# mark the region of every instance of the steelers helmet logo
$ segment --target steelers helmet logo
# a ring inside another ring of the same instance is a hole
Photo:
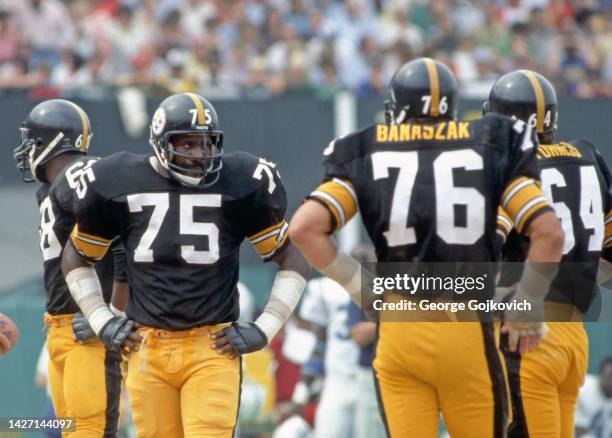
[[[152,120],[151,127],[152,131],[154,135],[160,135],[164,128],[166,123],[166,116],[164,108],[158,108],[155,113]]]

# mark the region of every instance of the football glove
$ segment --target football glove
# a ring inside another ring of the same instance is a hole
[[[109,320],[99,333],[98,337],[107,348],[112,351],[119,351],[123,343],[133,329],[134,321],[130,320],[125,317],[116,316]]]
[[[75,340],[81,343],[85,343],[95,338],[96,338],[95,332],[91,327],[86,317],[80,311],[74,315],[71,323],[73,331],[73,336]]]
[[[244,354],[256,351],[261,349],[267,345],[268,339],[264,333],[254,322],[242,323],[235,322],[231,326],[224,329],[224,332],[230,343],[239,354]]]

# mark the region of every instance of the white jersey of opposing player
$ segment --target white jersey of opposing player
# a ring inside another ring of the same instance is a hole
[[[318,325],[326,327],[325,372],[327,376],[335,373],[347,376],[353,375],[357,372],[359,351],[357,344],[351,339],[348,324],[348,309],[351,300],[347,292],[336,282],[326,277],[321,277],[308,281],[299,314],[302,319]]]

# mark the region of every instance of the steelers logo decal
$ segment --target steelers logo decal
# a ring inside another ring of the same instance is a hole
[[[151,127],[152,131],[154,135],[159,135],[163,130],[165,126],[166,122],[166,116],[164,108],[159,108],[155,113],[152,120]]]

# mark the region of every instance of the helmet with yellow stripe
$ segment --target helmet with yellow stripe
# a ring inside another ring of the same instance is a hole
[[[207,187],[213,184],[218,180],[222,166],[221,158],[223,149],[223,133],[219,128],[219,120],[215,109],[211,103],[203,97],[193,93],[179,93],[166,98],[159,106],[153,116],[150,128],[150,143],[154,150],[160,165],[167,170],[170,176],[184,185],[194,187]],[[198,150],[187,153],[177,145],[187,143]]]
[[[20,127],[21,137],[21,144],[13,150],[14,158],[25,182],[32,182],[36,180],[46,182],[44,167],[46,163],[61,154],[68,153],[86,154],[93,134],[88,116],[81,107],[69,101],[61,99],[51,99],[38,104],[30,112]]]
[[[558,109],[557,96],[553,85],[541,74],[528,70],[517,70],[504,75],[497,80],[491,89],[488,101],[484,103],[483,112],[495,112],[522,120],[530,124],[544,143],[552,142],[553,135],[557,128],[557,119]]]
[[[389,90],[389,99],[386,103],[386,110],[387,122],[399,124],[410,119],[439,118],[455,118],[457,106],[457,81],[451,70],[441,62],[428,58],[418,58],[403,65],[394,75],[391,80]]]

